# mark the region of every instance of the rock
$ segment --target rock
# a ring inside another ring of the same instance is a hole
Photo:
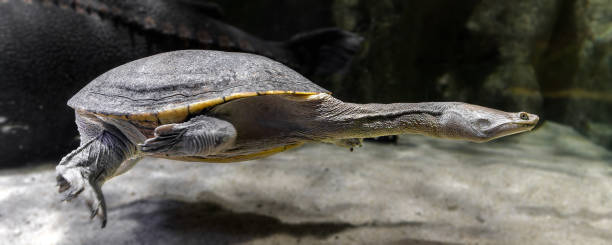
[[[109,206],[109,224],[101,231],[97,222],[91,222],[82,198],[70,203],[60,203],[55,187],[54,173],[51,164],[38,169],[0,170],[0,219],[0,236],[9,244],[111,244],[200,244],[204,242],[211,244],[243,243],[250,244],[355,244],[594,244],[609,244],[612,240],[612,195],[609,190],[612,153],[592,143],[571,128],[548,122],[534,132],[484,144],[448,141],[413,135],[401,136],[397,145],[383,145],[368,143],[352,152],[332,145],[310,145],[260,160],[234,164],[209,164],[187,163],[158,159],[145,159],[129,172],[106,183],[104,188]]]
[[[225,13],[223,20],[249,32],[267,40],[275,40],[280,41],[289,39],[297,33],[300,32],[333,26],[335,25],[332,19],[331,6],[333,1],[323,0],[304,1],[298,0],[253,0],[249,1],[239,0],[208,0],[216,3],[223,8]]]
[[[498,45],[499,56],[499,64],[486,78],[480,91],[477,91],[482,104],[493,105],[510,110],[540,111],[542,103],[537,74],[533,64],[546,45],[557,22],[559,0],[549,0],[527,1],[516,1],[497,2],[483,1],[477,6],[466,24],[467,29],[474,33],[485,36]]]
[[[397,1],[339,0],[334,2],[334,18],[338,25],[346,29],[362,34],[365,39],[362,51],[355,59],[349,72],[332,83],[329,88],[338,97],[349,101],[372,102],[410,102],[433,101],[442,99],[436,85],[436,80],[447,73],[452,73],[463,80],[481,81],[492,67],[491,60],[495,61],[497,56],[495,46],[485,42],[478,36],[470,34],[464,27],[473,9],[479,1]]]
[[[545,99],[544,111],[549,118],[566,123],[575,127],[582,133],[589,136],[594,141],[612,149],[612,136],[604,131],[593,131],[595,124],[612,124],[612,91],[612,35],[610,31],[612,27],[612,3],[608,0],[579,0],[577,1],[568,1],[562,9],[562,13],[558,26],[553,34],[546,50],[539,61],[540,71],[539,76],[543,95]]]
[[[609,0],[584,0],[572,1],[542,0],[540,1],[516,1],[500,3],[484,2],[477,6],[466,25],[470,31],[488,36],[498,42],[501,61],[492,73],[488,75],[479,96],[483,104],[500,107],[509,110],[523,110],[534,111],[547,119],[565,123],[573,126],[593,140],[612,149],[612,138],[602,133],[594,131],[593,124],[612,124],[612,115],[607,111],[612,111],[612,67],[609,62],[612,58],[612,37],[609,32],[612,27],[611,5]]]
[[[59,6],[51,1],[30,1],[10,0],[0,2],[0,54],[6,59],[0,59],[0,69],[3,75],[0,79],[0,115],[3,119],[0,123],[0,167],[18,166],[28,162],[47,160],[58,160],[78,144],[78,134],[74,122],[74,112],[66,105],[66,101],[90,80],[110,69],[129,61],[174,48],[189,48],[179,39],[151,33],[146,37],[146,32],[111,18],[103,18],[93,10],[91,14],[79,13],[76,8],[66,5]]]

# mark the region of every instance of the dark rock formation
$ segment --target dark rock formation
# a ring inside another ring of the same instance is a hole
[[[597,142],[612,149],[612,13],[612,2],[608,0],[574,0],[564,1],[559,10],[559,17],[546,49],[542,54],[538,63],[538,77],[544,101],[543,106],[543,112],[546,117],[571,125]]]
[[[472,100],[475,96],[472,91],[476,90],[484,80],[487,73],[491,72],[499,62],[499,53],[496,42],[485,39],[479,34],[471,33],[465,28],[465,24],[479,1],[370,1],[336,1],[335,10],[335,17],[340,26],[363,34],[365,40],[362,51],[354,62],[351,70],[345,78],[338,81],[330,89],[346,99],[384,102],[399,101],[424,101],[445,99],[443,91],[451,91],[455,97],[465,101]],[[437,84],[437,80],[450,74],[460,84]],[[464,96],[454,95],[456,93],[465,94]]]

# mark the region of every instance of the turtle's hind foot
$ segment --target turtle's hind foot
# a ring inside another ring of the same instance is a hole
[[[77,197],[84,189],[84,182],[86,181],[77,169],[73,168],[64,171],[60,171],[63,173],[59,173],[56,177],[57,185],[59,187],[58,192],[63,194],[62,201],[69,201]]]
[[[85,191],[88,195],[87,199],[89,199],[92,218],[98,216],[101,220],[103,228],[106,223],[106,203],[101,188],[107,176],[112,176],[117,169],[125,159],[129,149],[120,147],[125,145],[124,141],[118,140],[116,136],[104,131],[98,136],[88,141],[62,159],[56,168],[57,177],[56,178],[59,188],[59,192],[63,194],[62,200],[69,201],[75,198],[81,193]]]
[[[90,197],[87,198],[87,204],[90,209],[92,220],[96,215],[101,219],[101,227],[104,228],[107,220],[106,215],[106,203],[100,185],[93,180],[89,180],[83,176],[79,170],[79,167],[67,168],[58,168],[58,175],[56,176],[57,184],[59,188],[59,193],[63,193],[62,201],[70,201],[80,195],[83,191],[87,189],[86,192],[90,193]]]
[[[90,190],[92,191],[92,197],[88,199],[87,204],[90,209],[90,218],[92,219],[97,216],[99,217],[101,224],[101,228],[105,228],[107,221],[107,212],[105,199],[102,192],[100,184],[94,183],[89,183]]]

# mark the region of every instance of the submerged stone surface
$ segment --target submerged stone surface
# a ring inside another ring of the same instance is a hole
[[[4,170],[0,172],[0,237],[8,244],[267,244],[361,244],[454,244],[458,243],[499,244],[609,244],[612,240],[612,167],[612,152],[591,143],[570,128],[552,123],[546,123],[534,132],[483,144],[441,140],[412,135],[400,137],[397,146],[368,143],[352,152],[332,145],[310,145],[260,160],[234,164],[206,164],[177,162],[158,159],[145,159],[129,172],[110,181],[103,187],[109,207],[109,224],[101,230],[97,221],[91,222],[82,197],[70,203],[60,203],[55,184],[54,172],[51,165],[34,169]]]

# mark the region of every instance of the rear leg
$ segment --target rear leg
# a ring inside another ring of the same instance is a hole
[[[136,152],[136,147],[114,126],[104,122],[93,115],[84,115],[76,114],[76,121],[82,140],[81,145],[62,159],[56,168],[57,178],[57,183],[59,187],[59,192],[63,194],[63,200],[70,200],[75,198],[83,191],[88,190],[92,195],[92,200],[91,210],[92,218],[97,215],[101,218],[103,228],[106,223],[106,205],[101,188],[102,184],[107,180],[118,174],[117,171],[124,161],[134,156]]]

